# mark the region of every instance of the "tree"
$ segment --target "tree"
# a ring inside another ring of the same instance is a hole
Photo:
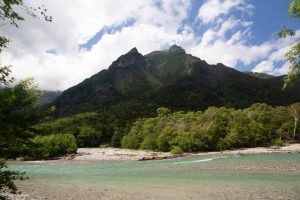
[[[0,159],[5,158],[13,158],[28,153],[29,147],[31,143],[29,139],[32,135],[30,127],[34,121],[38,120],[38,103],[37,99],[40,97],[40,93],[36,92],[35,87],[30,79],[22,81],[15,86],[14,87],[10,85],[15,79],[10,78],[11,66],[0,66],[0,87],[6,86],[5,88],[0,90]],[[0,27],[9,24],[15,27],[18,27],[18,22],[25,20],[14,8],[18,7],[18,8],[32,17],[37,18],[41,16],[47,21],[52,21],[52,17],[46,15],[47,10],[42,6],[36,8],[28,7],[24,4],[22,0],[2,0],[0,3],[0,18],[1,22]],[[2,193],[5,191],[14,193],[18,191],[13,181],[17,179],[23,179],[25,178],[21,172],[6,170],[6,166],[4,160],[0,160],[0,199],[4,199],[8,198]],[[0,35],[0,53],[6,48],[10,40],[3,35]]]
[[[300,120],[300,103],[296,103],[290,106],[290,108],[291,115],[292,115],[294,119],[294,125],[292,139],[294,141],[296,137],[296,133],[298,128],[299,118]]]
[[[36,88],[37,87],[33,82],[31,78],[26,80],[22,81],[13,87],[6,87],[0,90],[0,153],[0,157],[5,158],[15,158],[19,156],[28,155],[30,152],[30,148],[32,147],[30,139],[33,137],[33,133],[31,131],[31,126],[38,122],[42,117],[42,113],[39,107],[39,99],[43,93],[37,91]]]
[[[294,46],[287,52],[285,56],[287,60],[291,63],[290,70],[287,76],[285,77],[284,82],[284,88],[293,84],[298,80],[300,79],[300,42],[299,42]],[[300,18],[300,0],[292,0],[288,11],[288,15],[292,17],[299,18]],[[285,28],[278,33],[279,37],[284,38],[288,36],[295,36],[295,32],[291,29]]]

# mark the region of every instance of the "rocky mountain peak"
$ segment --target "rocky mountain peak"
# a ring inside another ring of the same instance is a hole
[[[140,66],[144,67],[146,64],[146,62],[144,56],[140,53],[138,51],[136,47],[134,47],[127,53],[119,57],[116,61],[112,63],[111,67],[119,67],[136,66]]]
[[[171,46],[170,47],[168,51],[168,52],[181,53],[185,54],[186,53],[184,49],[181,47],[175,44]]]

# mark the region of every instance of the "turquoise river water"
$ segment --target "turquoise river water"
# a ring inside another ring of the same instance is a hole
[[[210,157],[191,157],[171,160],[151,161],[64,161],[38,162],[9,162],[9,168],[14,170],[25,171],[30,180],[28,181],[21,181],[17,183],[19,188],[32,199],[128,199],[132,200],[137,199],[141,200],[146,199],[300,199],[300,153],[293,154],[269,154],[234,156]]]

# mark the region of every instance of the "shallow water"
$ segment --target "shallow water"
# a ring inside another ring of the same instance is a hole
[[[19,188],[30,195],[31,198],[42,199],[150,199],[256,199],[300,199],[300,153],[296,154],[271,154],[236,156],[210,157],[198,157],[169,160],[139,162],[141,161],[66,161],[38,163],[13,162],[9,163],[9,168],[15,170],[25,171],[30,180],[18,183]]]

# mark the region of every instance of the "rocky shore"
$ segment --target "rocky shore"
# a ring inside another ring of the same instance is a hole
[[[283,153],[300,153],[300,144],[291,144],[280,147],[276,146],[269,147],[265,147],[247,148],[235,150],[231,150],[212,152],[185,153],[180,155],[173,155],[169,152],[158,152],[143,150],[135,150],[112,148],[79,148],[76,154],[65,156],[58,159],[61,160],[141,160],[139,161],[153,160],[172,159],[174,158],[190,156],[227,156],[255,154]]]

